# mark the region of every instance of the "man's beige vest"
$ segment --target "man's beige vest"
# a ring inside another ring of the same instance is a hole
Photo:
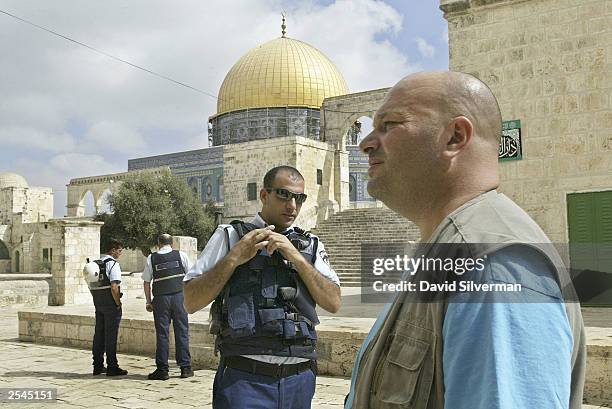
[[[356,380],[353,409],[379,409],[403,408],[410,409],[444,409],[443,345],[442,328],[446,307],[446,302],[407,302],[408,291],[399,295],[393,303],[383,324],[366,349],[360,363]],[[466,203],[443,220],[425,246],[425,255],[431,255],[436,243],[458,243],[469,247],[472,257],[477,258],[514,244],[532,243],[548,260],[555,270],[566,300],[570,299],[565,291],[571,288],[569,275],[556,251],[552,251],[552,246],[536,246],[550,242],[546,235],[526,213],[505,195],[490,191]],[[571,360],[572,368],[570,409],[581,409],[586,363],[585,333],[579,303],[566,301],[566,310],[573,335],[574,345]]]

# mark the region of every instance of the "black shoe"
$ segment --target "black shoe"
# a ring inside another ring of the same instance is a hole
[[[94,367],[93,371],[93,375],[96,376],[106,372],[107,371],[106,367],[102,366],[103,367]]]
[[[182,378],[186,378],[193,377],[194,375],[194,373],[191,367],[189,366],[185,367],[181,367],[181,373],[180,377]]]
[[[148,375],[148,379],[151,380],[168,380],[169,376],[168,371],[163,370],[159,369],[156,369],[156,370]]]
[[[128,371],[120,368],[118,367],[114,368],[108,368],[106,372],[106,376],[110,376],[108,377],[115,376],[123,376],[128,374]]]

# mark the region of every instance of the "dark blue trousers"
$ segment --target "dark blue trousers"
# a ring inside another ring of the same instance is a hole
[[[96,322],[92,349],[93,361],[93,365],[96,369],[102,367],[104,363],[104,355],[106,352],[106,363],[108,368],[118,368],[118,363],[116,354],[117,348],[117,342],[119,327],[122,315],[122,311],[113,306],[96,306],[95,314]]]
[[[175,342],[175,359],[179,367],[187,367],[191,366],[191,358],[189,350],[189,334],[188,315],[183,306],[183,291],[172,294],[155,296],[152,301],[154,319],[156,331],[156,365],[158,369],[168,371],[169,343],[169,330],[171,320],[173,325]]]
[[[213,409],[310,409],[312,399],[314,395],[316,382],[314,373],[310,370],[294,375],[282,378],[277,378],[254,374],[220,365],[215,376],[213,387]]]

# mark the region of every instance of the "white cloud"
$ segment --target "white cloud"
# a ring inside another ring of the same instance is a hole
[[[288,36],[306,41],[320,50],[330,58],[344,75],[351,92],[355,92],[391,86],[399,79],[417,70],[417,66],[411,63],[403,53],[387,39],[399,33],[404,19],[395,9],[380,1],[362,0],[339,0],[326,7],[316,5],[311,2],[303,2],[288,15]]]
[[[83,150],[90,151],[121,151],[125,152],[143,148],[146,144],[144,138],[136,131],[124,125],[103,120],[92,125],[84,136],[84,143]]]
[[[426,58],[430,58],[434,56],[435,52],[435,47],[428,43],[425,39],[421,37],[416,37],[415,40],[417,44],[419,52],[422,56]]]
[[[0,129],[0,145],[4,151],[13,148],[28,150],[37,150],[55,152],[59,152],[74,149],[75,145],[75,138],[71,135],[65,132],[57,133],[38,128],[14,127],[4,127]]]
[[[49,163],[53,169],[65,175],[69,178],[73,178],[91,175],[97,175],[115,173],[120,171],[117,165],[108,161],[108,160],[100,155],[94,154],[88,154],[68,153],[54,156]],[[82,174],[83,171],[92,172],[88,173]]]
[[[443,42],[447,44],[449,43],[449,36],[448,27],[445,27],[444,29],[441,37]]]
[[[5,57],[0,65],[0,140],[2,164],[27,177],[32,185],[64,186],[72,178],[127,170],[126,159],[207,147],[207,119],[217,111],[215,99],[169,82],[2,15],[0,27],[0,52]],[[416,70],[418,65],[392,43],[402,28],[403,18],[398,11],[379,0],[339,0],[324,6],[313,0],[290,2],[286,0],[213,0],[209,1],[187,0],[176,3],[159,0],[84,2],[57,0],[42,7],[37,0],[8,0],[3,2],[3,9],[119,57],[216,95],[224,77],[239,57],[257,45],[280,36],[280,10],[287,9],[288,36],[308,42],[331,58],[343,74],[352,92],[390,86],[400,78]]]

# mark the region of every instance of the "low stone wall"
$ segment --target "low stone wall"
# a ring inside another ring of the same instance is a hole
[[[0,308],[35,307],[47,306],[49,297],[50,285],[50,278],[5,280],[0,277]]]
[[[19,339],[23,341],[87,349],[91,348],[95,323],[92,310],[91,315],[77,314],[51,313],[44,311],[19,311]],[[325,375],[350,377],[355,357],[368,332],[373,320],[354,318],[342,318],[341,326],[337,317],[321,317],[321,324],[318,328],[319,341],[318,348],[319,357],[318,364],[320,373]],[[585,402],[592,404],[604,404],[612,402],[612,330],[608,328],[587,328],[588,339],[587,344],[588,357],[585,390]],[[152,317],[148,319],[124,318],[121,323],[118,344],[118,352],[154,357],[155,351],[155,332]],[[212,336],[208,332],[208,325],[202,321],[203,314],[190,322],[190,348],[194,367],[201,369],[215,369],[218,364],[218,358],[214,356]],[[170,358],[174,355],[174,338],[171,329],[170,340]]]
[[[51,285],[51,274],[36,274],[12,273],[10,274],[0,274],[0,308],[32,308],[48,306],[50,297]],[[123,300],[140,298],[144,298],[143,284],[140,273],[127,274],[122,276],[122,281],[121,290],[123,294]],[[87,296],[85,304],[91,303],[91,297]]]
[[[19,311],[19,339],[23,341],[61,346],[90,349],[94,333],[95,321],[93,312],[89,315],[70,315],[37,311]],[[340,376],[350,376],[355,356],[367,333],[350,326],[336,330],[326,329],[324,324],[318,332],[319,339],[318,348],[318,367],[321,374]],[[118,343],[118,352],[155,357],[155,332],[153,320],[123,318],[121,322]],[[219,359],[214,356],[213,338],[208,331],[208,324],[195,322],[190,322],[190,347],[194,368],[216,369]],[[170,357],[174,356],[174,336],[171,328],[170,341]]]

